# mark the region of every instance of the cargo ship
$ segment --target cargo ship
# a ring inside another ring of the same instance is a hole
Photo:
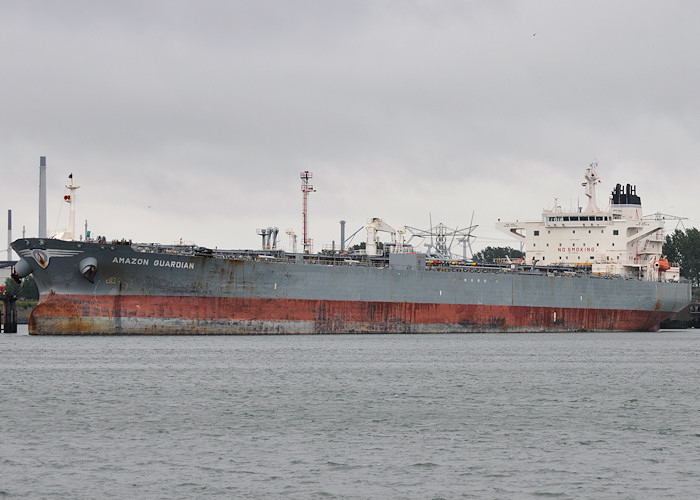
[[[690,284],[681,279],[677,268],[662,258],[664,221],[660,218],[643,218],[635,187],[617,185],[605,210],[598,209],[594,190],[599,181],[594,163],[586,170],[585,183],[588,206],[564,210],[556,203],[538,221],[497,223],[498,227],[524,245],[525,257],[521,262],[479,263],[418,252],[401,241],[402,231],[392,232],[392,244],[377,245],[377,228],[383,227],[379,218],[367,226],[367,242],[363,253],[331,252],[314,253],[278,251],[263,232],[263,248],[256,250],[214,250],[193,245],[161,245],[99,239],[78,241],[44,238],[21,238],[11,244],[20,257],[12,276],[18,281],[32,273],[40,292],[40,301],[29,319],[29,334],[309,334],[625,331],[655,331],[663,320],[686,307],[690,301]]]

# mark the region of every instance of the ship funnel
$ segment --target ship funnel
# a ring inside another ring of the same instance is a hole
[[[20,284],[22,279],[32,273],[31,267],[27,261],[23,258],[19,258],[21,259],[15,264],[13,272],[12,270],[11,276],[16,283]]]
[[[97,260],[93,257],[86,257],[79,262],[79,269],[82,276],[86,279],[92,283],[97,270]]]

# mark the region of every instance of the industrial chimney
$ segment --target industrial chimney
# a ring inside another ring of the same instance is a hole
[[[341,219],[340,224],[340,233],[341,231],[340,240],[340,251],[343,252],[345,251],[345,225],[346,221]]]
[[[46,203],[47,199],[46,194],[46,156],[40,156],[40,170],[39,193],[39,225],[38,238],[47,238],[47,233],[46,220],[47,216],[46,209]]]
[[[7,259],[8,261],[12,260],[12,251],[11,247],[12,237],[12,218],[11,209],[8,209],[8,238],[7,255]]]

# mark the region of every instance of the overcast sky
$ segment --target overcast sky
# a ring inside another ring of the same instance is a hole
[[[289,248],[287,228],[302,236],[301,170],[313,171],[315,192],[309,196],[309,229],[315,251],[340,240],[339,220],[344,219],[348,236],[376,216],[396,228],[406,225],[428,229],[430,221],[453,227],[478,224],[474,249],[518,244],[493,228],[496,220],[537,220],[556,197],[565,208],[585,203],[581,182],[587,165],[597,160],[601,179],[598,204],[603,209],[616,182],[635,184],[646,214],[657,212],[686,217],[685,228],[698,226],[697,178],[700,159],[700,3],[687,1],[312,1],[58,1],[0,0],[0,208],[13,210],[13,237],[37,235],[39,156],[47,156],[48,231],[68,226],[68,205],[62,201],[69,173],[81,187],[77,192],[77,231],[82,234],[85,219],[93,235],[170,243],[182,240],[213,248],[257,248],[256,228],[279,226],[282,246]],[[362,230],[351,243],[365,240]]]

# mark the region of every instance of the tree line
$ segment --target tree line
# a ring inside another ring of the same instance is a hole
[[[495,247],[487,246],[487,247],[473,255],[473,260],[476,262],[489,263],[493,263],[499,260],[507,257],[512,259],[517,258],[523,258],[524,256],[523,252],[509,247]]]
[[[7,278],[5,282],[5,290],[8,294],[16,296],[20,300],[39,300],[39,295],[38,288],[33,276],[31,275],[22,280],[21,284],[16,283],[12,278]]]
[[[677,229],[671,234],[666,236],[666,239],[663,245],[663,253],[671,263],[677,264],[680,268],[681,276],[691,281],[693,287],[700,287],[700,231],[695,228],[691,228],[684,231]]]

